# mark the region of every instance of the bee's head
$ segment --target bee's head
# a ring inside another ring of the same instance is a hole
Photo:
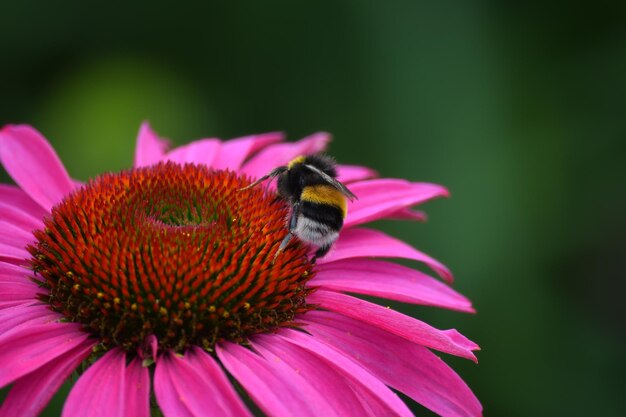
[[[300,155],[290,161],[287,165],[287,169],[290,170],[297,166],[299,166],[303,164],[307,158],[306,156],[302,155]]]
[[[322,153],[319,153],[305,156],[303,155],[299,156],[291,160],[287,165],[287,169],[290,170],[302,167],[309,170],[319,170],[331,177],[336,178],[337,174],[336,167],[336,162],[333,157]]]

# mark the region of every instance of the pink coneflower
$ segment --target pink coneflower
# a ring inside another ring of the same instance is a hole
[[[308,248],[295,240],[274,260],[274,255],[286,232],[287,205],[261,186],[239,193],[249,182],[297,156],[323,151],[330,137],[318,133],[294,143],[282,143],[282,135],[273,133],[225,141],[205,139],[168,151],[166,144],[145,123],[139,131],[134,168],[117,174],[104,174],[84,185],[70,178],[50,144],[30,126],[5,126],[0,132],[0,160],[18,186],[0,185],[0,387],[13,384],[0,410],[1,416],[36,416],[74,370],[80,373],[64,405],[63,416],[148,416],[157,405],[165,416],[251,416],[253,404],[269,416],[371,416],[413,415],[392,389],[403,393],[441,416],[480,416],[481,405],[460,377],[430,350],[434,350],[474,360],[478,346],[454,330],[438,330],[419,320],[345,293],[354,293],[472,313],[470,302],[445,284],[420,271],[376,258],[403,258],[424,263],[449,284],[453,278],[445,266],[407,244],[361,224],[384,218],[420,219],[424,216],[410,208],[427,200],[447,195],[445,187],[396,179],[375,179],[371,169],[339,165],[339,178],[360,198],[349,205],[345,226],[329,255],[311,264]]]

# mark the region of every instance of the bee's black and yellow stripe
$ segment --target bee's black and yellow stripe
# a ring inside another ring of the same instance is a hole
[[[335,213],[339,212],[341,219],[345,218],[347,213],[347,207],[345,198],[341,192],[332,186],[324,184],[319,184],[315,185],[305,186],[300,197],[301,203],[307,203],[323,210],[325,209],[329,213]]]
[[[333,187],[325,184],[317,184],[304,187],[300,197],[297,221],[295,232],[296,235],[307,242],[311,242],[321,247],[322,252],[327,251],[331,244],[337,239],[339,231],[341,230],[347,209],[345,199],[341,193]]]

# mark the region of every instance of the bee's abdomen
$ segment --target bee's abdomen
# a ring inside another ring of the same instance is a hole
[[[320,224],[327,226],[331,230],[339,231],[343,225],[343,213],[340,208],[331,205],[314,203],[306,201],[300,201],[300,215]]]
[[[300,196],[301,203],[305,203],[316,204],[312,209],[327,207],[338,210],[342,219],[346,217],[347,211],[346,201],[342,193],[332,186],[325,184],[318,184],[314,185],[309,185],[304,187]]]
[[[343,224],[343,212],[338,208],[330,205],[313,203],[305,201],[300,201],[300,212],[297,221],[296,228],[294,232],[301,240],[312,243],[318,246],[324,246],[332,243],[337,239],[339,231]]]

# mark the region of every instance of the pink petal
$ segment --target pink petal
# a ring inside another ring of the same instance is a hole
[[[283,372],[295,371],[303,377],[322,397],[338,415],[366,415],[367,413],[359,399],[351,388],[348,382],[351,378],[339,373],[326,361],[308,352],[273,335],[269,336],[261,335],[252,337],[252,347],[261,354],[276,367],[284,367]]]
[[[66,170],[52,147],[40,133],[28,125],[7,125],[0,132],[0,159],[6,170],[19,186],[34,200],[42,207],[48,211],[65,196],[73,190],[74,186]]]
[[[24,247],[33,242],[35,239],[31,231],[27,231],[22,228],[18,226],[1,219],[0,222],[0,235],[5,235],[5,237],[2,241],[9,243],[10,242],[17,247]]]
[[[155,362],[157,361],[159,347],[158,349],[158,339],[154,334],[150,334],[152,335],[147,336],[143,342],[143,346],[139,349],[139,353],[142,359],[150,359]]]
[[[347,357],[319,342],[304,333],[291,330],[284,330],[274,335],[264,335],[253,338],[252,346],[256,348],[271,362],[278,366],[285,367],[303,376],[322,396],[339,416],[366,415],[379,415],[383,416],[396,415],[412,416],[406,405],[379,380]],[[375,414],[370,413],[372,407],[378,403],[381,413]],[[364,394],[368,400],[364,401],[359,398],[363,398]]]
[[[449,270],[441,263],[404,242],[389,236],[382,232],[376,230],[361,228],[352,228],[343,230],[333,248],[327,256],[318,260],[318,264],[324,264],[347,258],[380,257],[412,259],[424,263],[432,269],[446,281],[450,283],[453,281],[453,277]]]
[[[27,283],[35,285],[40,281],[40,276],[36,276],[28,265],[19,266],[11,263],[0,261],[0,279],[9,282],[14,282]],[[38,286],[39,293],[47,293],[46,289]]]
[[[333,416],[337,415],[320,396],[296,370],[288,370],[239,345],[228,342],[224,342],[215,347],[218,357],[224,366],[230,373],[245,389],[258,406],[268,415],[285,417],[294,416],[302,417],[311,416]]]
[[[427,216],[425,212],[416,210],[413,210],[409,208],[404,208],[397,211],[393,212],[389,214],[384,217],[385,219],[396,220],[410,220],[424,222],[427,220]]]
[[[113,348],[89,367],[85,373],[80,376],[67,397],[63,410],[62,416],[67,417],[79,416],[84,417],[122,417],[134,415],[132,412],[126,413],[125,406],[125,394],[126,354],[119,348]]]
[[[448,190],[441,186],[425,183],[413,183],[404,180],[390,179],[377,179],[359,182],[350,185],[350,190],[359,198],[348,203],[348,215],[345,222],[345,227],[352,226],[379,219],[403,209],[416,205],[437,197],[449,196]]]
[[[143,366],[141,359],[135,357],[126,368],[125,379],[125,391],[124,395],[125,403],[125,415],[136,417],[150,417],[150,376],[148,368]]]
[[[82,343],[89,336],[80,330],[80,325],[73,323],[46,323],[22,328],[18,331],[7,331],[0,338],[0,387],[4,386],[44,365],[52,360]]]
[[[472,392],[459,376],[439,358],[428,349],[382,330],[336,314],[318,311],[312,311],[303,316],[303,322],[307,324],[306,330],[324,343],[334,347],[357,362],[387,385],[406,394],[416,401],[443,417],[472,417],[482,415],[482,407]]]
[[[282,143],[269,146],[262,150],[253,157],[242,167],[241,172],[254,178],[257,178],[265,175],[275,167],[284,165],[297,156],[316,153],[324,150],[327,144],[330,140],[330,135],[322,132],[314,134],[294,143]]]
[[[80,363],[90,355],[96,342],[92,340],[86,340],[60,356],[14,382],[0,410],[0,417],[11,417],[15,416],[28,417],[37,417],[61,385]]]
[[[36,295],[41,292],[38,286],[31,282],[21,281],[23,282],[8,281],[0,276],[0,309],[20,305],[26,305],[40,303],[40,301],[36,299]]]
[[[434,306],[467,312],[474,312],[470,301],[466,298],[441,282],[419,271],[400,265],[388,262],[365,259],[346,259],[338,261],[320,265],[315,277],[307,284],[312,287],[320,286],[326,289],[370,295],[410,303]]]
[[[20,188],[6,184],[0,184],[0,201],[5,204],[16,207],[18,209],[22,210],[32,216],[39,219],[44,218],[42,217],[49,212],[38,204],[22,190]]]
[[[356,393],[362,398],[362,402],[370,407],[370,415],[381,416],[397,415],[400,416],[412,416],[412,414],[404,403],[376,377],[347,356],[331,348],[305,333],[289,329],[279,333],[280,337],[315,354],[331,363],[347,377],[354,378],[352,386]]]
[[[438,330],[421,321],[385,307],[343,294],[324,290],[319,290],[307,297],[307,304],[318,304],[323,308],[333,311],[380,328],[411,341],[430,348],[454,355],[477,361],[472,351],[479,349],[477,345],[466,338],[455,330]]]
[[[6,263],[11,264],[22,267],[26,267],[28,265],[28,261],[24,258],[20,256],[10,256],[2,255],[0,249],[0,263]],[[1,243],[0,246],[2,246]]]
[[[198,347],[193,347],[187,352],[187,356],[192,367],[204,378],[207,385],[211,385],[218,394],[217,398],[221,398],[226,404],[228,409],[232,412],[234,416],[250,416],[252,415],[236,392],[233,386],[226,376],[222,369],[215,360],[214,358]]]
[[[163,159],[175,162],[182,164],[187,163],[203,164],[211,167],[220,149],[220,139],[200,139],[189,144],[178,147],[167,153]]]
[[[35,217],[18,207],[0,202],[0,219],[30,233],[34,230],[41,228],[43,228],[43,223],[41,217]]]
[[[280,132],[269,133],[244,137],[223,142],[220,149],[218,157],[214,161],[212,167],[216,169],[224,169],[239,170],[244,161],[253,153],[271,144],[283,141],[285,136]]]
[[[16,334],[35,325],[43,325],[56,322],[61,318],[60,314],[52,311],[47,306],[41,305],[34,305],[30,306],[14,306],[5,308],[0,311],[0,336],[5,336],[5,334]]]
[[[148,122],[143,122],[138,133],[135,155],[134,167],[148,166],[157,163],[162,159],[169,144],[167,140],[162,139],[153,131]]]
[[[238,397],[230,383],[219,367],[211,357],[199,349],[191,349],[183,359],[173,354],[165,354],[159,358],[155,373],[155,394],[160,408],[166,416],[189,417],[252,416]]]
[[[375,170],[365,167],[361,166],[343,165],[337,165],[338,180],[344,183],[348,183],[376,177],[378,174]]]
[[[20,264],[26,264],[26,259],[30,259],[30,254],[23,248],[15,245],[15,244],[10,237],[6,235],[2,235],[0,238],[0,261],[5,261]]]
[[[6,280],[10,280],[16,282],[31,282],[34,277],[33,275],[33,271],[25,267],[7,263],[5,262],[0,262],[0,277]]]

